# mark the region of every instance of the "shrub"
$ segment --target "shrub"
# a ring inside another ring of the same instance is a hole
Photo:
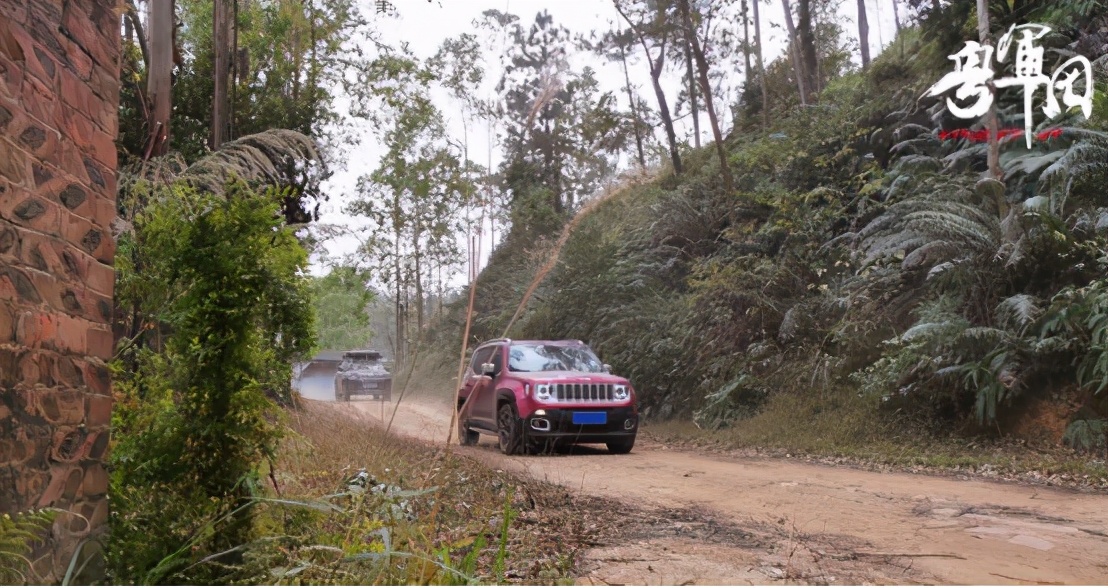
[[[237,546],[250,537],[250,489],[257,479],[260,465],[271,459],[280,430],[276,398],[287,398],[293,355],[307,351],[312,343],[312,319],[305,274],[307,255],[279,214],[280,192],[254,192],[242,182],[231,181],[224,195],[203,194],[178,185],[145,192],[150,201],[135,218],[133,234],[121,237],[118,263],[118,299],[144,318],[142,329],[115,361],[111,491],[113,502],[109,554],[114,582],[156,583],[186,579],[178,574],[201,557]],[[188,577],[191,582],[216,579]]]

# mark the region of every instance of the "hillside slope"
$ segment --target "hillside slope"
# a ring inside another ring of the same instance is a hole
[[[968,435],[1019,432],[1030,438],[1104,452],[1107,405],[1098,390],[1108,379],[1108,206],[1103,195],[1108,149],[1103,82],[1099,84],[1092,118],[1071,114],[1039,126],[1061,131],[1027,149],[1021,139],[1002,144],[1003,184],[986,179],[985,145],[939,134],[977,122],[954,119],[943,100],[919,97],[950,68],[947,57],[974,35],[971,22],[940,33],[908,30],[863,73],[831,80],[815,106],[776,112],[768,129],[748,113],[726,141],[737,191],[724,193],[710,148],[689,153],[682,177],[663,169],[652,181],[632,183],[592,206],[576,220],[553,270],[544,278],[508,336],[582,339],[635,384],[648,419],[692,418],[700,428],[741,430],[747,443],[832,450],[907,436],[918,440],[938,433]],[[471,341],[501,336],[536,272],[551,256],[554,240],[513,234],[498,248],[479,279]],[[1086,27],[1043,40],[1054,49],[1085,52],[1093,61],[1105,53],[1100,45],[1086,42],[1104,15],[1099,13]],[[1000,96],[1002,126],[1021,125],[1022,95],[1017,90]],[[456,349],[464,309],[459,306],[436,335]]]

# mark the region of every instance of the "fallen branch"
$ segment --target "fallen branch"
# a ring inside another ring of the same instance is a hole
[[[645,562],[652,562],[661,561],[658,559],[636,558],[620,558],[604,558],[597,561],[601,561],[615,563],[622,563]]]
[[[1014,577],[996,573],[991,573],[989,574],[1002,578],[1022,582],[1026,582],[1041,585],[1064,585],[1060,582],[1048,581],[1032,580]]]
[[[846,557],[892,557],[915,558],[925,557],[944,558],[949,558],[965,560],[966,558],[963,556],[955,554],[931,553],[897,553],[875,552],[851,552]]]

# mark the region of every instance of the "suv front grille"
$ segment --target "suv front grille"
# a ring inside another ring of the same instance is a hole
[[[553,384],[554,392],[554,399],[559,402],[613,402],[613,384]]]
[[[351,378],[342,380],[345,389],[353,392],[362,391],[372,391],[385,390],[389,388],[387,381],[375,380],[364,380]]]

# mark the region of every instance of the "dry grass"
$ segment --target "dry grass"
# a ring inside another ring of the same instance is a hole
[[[317,517],[310,523],[318,537],[341,538],[339,548],[372,546],[381,526],[390,526],[393,549],[418,556],[399,560],[390,569],[354,577],[337,577],[343,583],[440,583],[457,580],[427,560],[448,561],[476,581],[539,584],[561,583],[571,577],[578,553],[597,533],[582,527],[580,507],[564,489],[536,482],[524,481],[438,447],[389,435],[373,423],[326,404],[306,401],[300,409],[289,413],[291,431],[283,445],[270,482],[287,499],[314,499],[343,491],[349,478],[362,469],[378,482],[397,486],[406,491],[427,493],[406,500],[412,516],[402,521],[354,521],[340,517]],[[468,567],[462,563],[475,550]],[[510,522],[504,534],[506,513]]]
[[[432,452],[421,446],[414,446],[392,437],[365,421],[354,417],[339,408],[312,401],[303,401],[300,409],[289,412],[291,433],[284,442],[276,469],[279,474],[281,492],[306,495],[334,492],[344,479],[364,469],[380,477],[387,470],[399,472],[429,472],[439,460]],[[393,476],[389,481],[406,487],[412,480]],[[418,482],[417,487],[426,487],[426,479]]]
[[[952,435],[936,436],[917,424],[894,420],[881,412],[873,402],[843,390],[825,395],[784,392],[773,395],[758,415],[734,423],[731,427],[716,431],[700,429],[691,422],[682,420],[646,424],[644,432],[652,438],[670,444],[727,452],[736,451],[766,456],[799,458],[817,462],[856,466],[878,470],[898,470],[945,475],[952,474],[1064,486],[1108,489],[1108,467],[1103,460],[1077,454],[1057,446],[1043,445],[1033,446],[1016,439],[993,440]]]

